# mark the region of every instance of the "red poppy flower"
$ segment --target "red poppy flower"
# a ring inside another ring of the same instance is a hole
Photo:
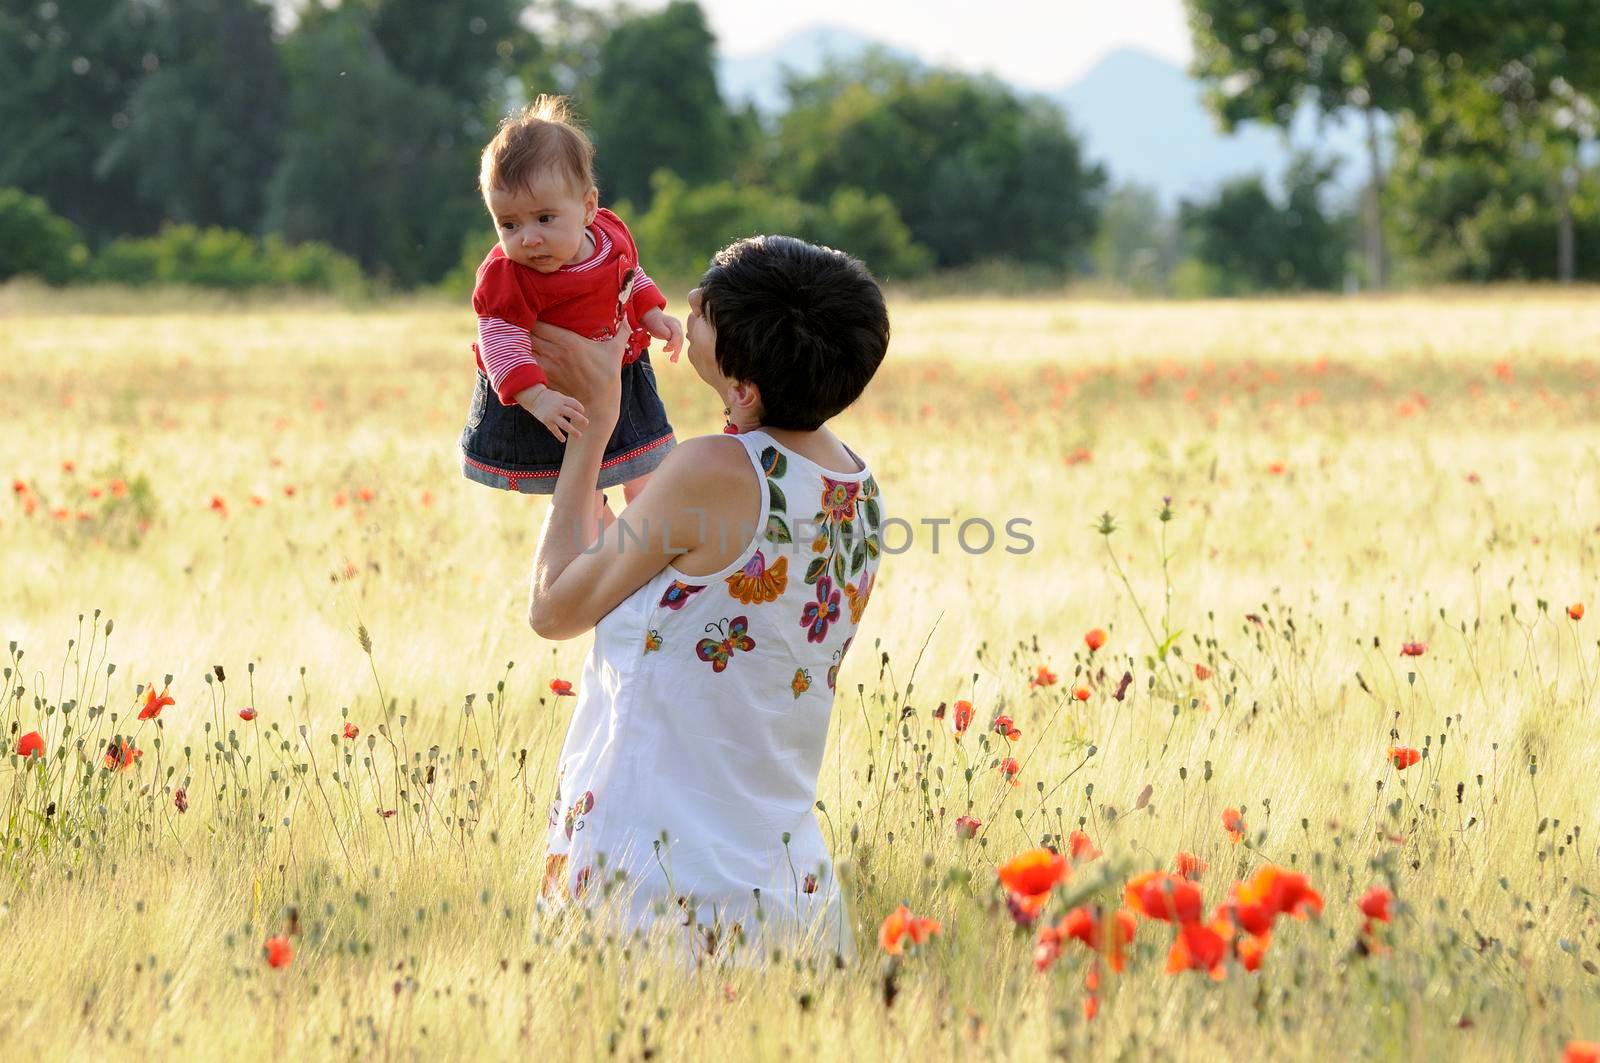
[[[1181,851],[1176,854],[1174,861],[1174,871],[1179,876],[1192,881],[1197,881],[1202,878],[1209,865],[1197,856],[1186,851]]]
[[[343,728],[343,737],[348,740],[353,740],[358,737],[360,730],[358,726],[352,723],[346,722]]]
[[[1107,642],[1107,634],[1103,629],[1095,628],[1087,632],[1084,637],[1089,650],[1092,653],[1097,651]]]
[[[1269,933],[1274,920],[1281,914],[1302,919],[1312,912],[1319,914],[1323,911],[1323,898],[1311,886],[1305,875],[1268,864],[1246,881],[1235,884],[1230,891],[1229,900],[1219,910],[1218,914],[1230,917],[1233,923],[1253,936],[1262,937]]]
[[[1600,1063],[1600,1042],[1580,1041],[1570,1041],[1565,1047],[1563,1063]]]
[[[966,732],[973,718],[973,708],[970,702],[963,700],[959,700],[955,703],[952,723],[955,733],[958,738]]]
[[[375,493],[371,488],[362,487],[357,492],[357,496],[362,503],[370,503],[375,497]]]
[[[1077,701],[1084,702],[1088,701],[1091,695],[1091,689],[1086,685],[1080,684],[1073,689],[1073,696]]]
[[[1583,619],[1585,610],[1583,603],[1575,603],[1568,606],[1567,611],[1569,618],[1575,621],[1579,621]]]
[[[1426,652],[1427,648],[1426,643],[1416,642],[1408,642],[1403,644],[1400,653],[1401,656],[1412,657],[1420,657]]]
[[[74,461],[69,459],[62,462],[62,469],[64,473],[70,474],[75,472],[76,466]]]
[[[277,968],[287,967],[291,963],[293,956],[293,948],[287,936],[279,935],[267,938],[263,945],[265,961],[272,967]]]
[[[257,715],[256,709],[247,706],[239,710],[238,714],[241,719],[247,722],[253,721]]]
[[[1193,922],[1180,927],[1168,956],[1166,972],[1172,974],[1188,970],[1206,971],[1214,980],[1225,978],[1225,963],[1233,931],[1232,926],[1225,920],[1214,920],[1208,924]]]
[[[1232,841],[1237,844],[1244,838],[1246,827],[1243,817],[1237,808],[1229,807],[1224,809],[1221,819],[1225,830],[1229,835]]]
[[[176,704],[174,699],[168,693],[168,689],[164,686],[158,696],[152,683],[147,685],[144,703],[137,716],[138,720],[147,720],[157,718],[164,707]]]
[[[997,764],[997,769],[1005,779],[1014,786],[1018,785],[1016,777],[1020,770],[1020,763],[1014,758],[1004,758]]]
[[[181,814],[186,813],[189,804],[185,787],[178,787],[174,793],[174,805],[177,811]]]
[[[1133,939],[1137,925],[1136,915],[1125,909],[1118,909],[1109,921],[1105,920],[1099,908],[1077,907],[1054,926],[1046,926],[1040,930],[1035,948],[1035,966],[1041,971],[1049,967],[1059,956],[1062,947],[1067,941],[1077,940],[1093,951],[1107,950],[1110,965],[1114,971],[1123,971],[1126,961],[1125,948]],[[1091,992],[1098,987],[1098,977],[1091,967]],[[1109,927],[1111,934],[1108,942],[1105,932]]]
[[[808,873],[803,877],[802,888],[802,892],[806,894],[815,894],[818,887],[818,881],[815,873]]]
[[[955,829],[958,837],[969,839],[975,837],[982,824],[981,820],[968,816],[960,816],[955,822]]]
[[[1386,887],[1374,885],[1358,900],[1358,906],[1369,923],[1374,920],[1387,923],[1391,921],[1390,905],[1393,899],[1392,893]]]
[[[1005,715],[999,715],[992,724],[994,731],[1011,741],[1015,741],[1021,737],[1021,730],[1016,728],[1010,717]]]
[[[1071,872],[1064,856],[1047,848],[1040,847],[1023,852],[1000,866],[997,870],[998,879],[1007,890],[1015,912],[1020,912],[1022,922],[1030,922],[1043,909],[1056,885],[1065,880]]]
[[[13,482],[12,488],[15,494],[19,496],[27,494],[29,490],[27,483],[18,477]]]
[[[1075,829],[1068,835],[1068,850],[1071,857],[1075,862],[1085,862],[1094,860],[1100,856],[1101,852],[1095,848],[1089,836],[1083,830]]]
[[[551,691],[557,696],[574,696],[572,684],[568,680],[556,678],[551,680],[549,686]]]
[[[42,759],[45,754],[44,742],[41,735],[36,731],[31,731],[21,737],[18,741],[15,754],[25,759],[36,754]]]
[[[913,944],[919,945],[942,930],[940,924],[935,920],[915,917],[903,903],[885,918],[880,927],[879,942],[884,951],[892,955],[901,954],[905,940],[908,936]]]
[[[1039,688],[1053,686],[1058,682],[1059,677],[1045,665],[1038,665],[1034,676],[1029,681],[1030,688]]]
[[[224,499],[219,495],[212,495],[208,504],[210,509],[215,512],[220,516],[225,517],[228,515],[228,508]]]
[[[1388,758],[1397,770],[1403,770],[1418,763],[1422,757],[1419,751],[1410,747],[1391,747],[1388,752]]]
[[[1199,662],[1194,665],[1194,672],[1196,679],[1202,682],[1209,680],[1212,674],[1209,668]]]
[[[138,758],[142,756],[142,751],[133,745],[130,739],[119,738],[113,740],[108,746],[104,755],[104,764],[107,769],[121,771],[131,767]]]
[[[1198,886],[1186,879],[1163,872],[1152,870],[1140,874],[1129,880],[1125,888],[1125,902],[1128,908],[1147,918],[1183,924],[1194,923],[1201,919],[1203,912],[1203,896]]]
[[[1247,971],[1254,972],[1259,970],[1270,942],[1270,935],[1254,936],[1247,935],[1235,943],[1235,954],[1241,965]]]

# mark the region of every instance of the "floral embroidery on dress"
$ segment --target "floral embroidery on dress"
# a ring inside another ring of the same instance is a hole
[[[566,810],[564,822],[564,829],[566,837],[571,840],[575,831],[583,830],[584,822],[583,817],[594,808],[595,801],[593,791],[586,791],[576,802]]]
[[[767,542],[777,545],[793,543],[793,534],[787,520],[787,498],[776,481],[782,478],[787,470],[787,457],[775,447],[769,445],[760,453],[760,463],[764,474],[768,495],[769,513],[765,535]]]
[[[681,609],[692,595],[701,592],[706,588],[702,585],[689,585],[675,579],[667,588],[658,605],[675,611]]]
[[[748,633],[748,617],[742,615],[706,625],[705,631],[717,633],[721,638],[707,638],[700,640],[696,648],[696,654],[700,660],[710,663],[714,673],[721,673],[726,669],[735,651],[751,652],[756,648],[755,640]]]
[[[816,585],[816,601],[806,603],[800,622],[802,626],[808,627],[807,639],[811,642],[824,642],[829,625],[840,618],[840,592],[834,589],[831,579],[826,576],[821,576]]]
[[[643,652],[647,654],[653,652],[659,651],[663,644],[663,639],[658,629],[650,628],[646,633],[644,639],[644,647]]]
[[[859,585],[847,583],[845,587],[845,594],[849,608],[851,621],[854,625],[860,623],[875,583],[876,569],[866,574]]]
[[[852,635],[833,656],[833,663],[828,669],[826,680],[830,692],[835,692],[838,672],[853,640]]]
[[[797,699],[811,687],[812,680],[809,670],[802,668],[798,668],[790,684],[793,696]]]
[[[779,557],[769,566],[762,551],[758,549],[742,569],[726,578],[730,594],[744,604],[762,604],[774,601],[781,596],[787,585],[787,557]]]
[[[859,482],[834,480],[824,475],[819,510],[813,520],[817,530],[811,545],[812,552],[818,555],[809,562],[804,576],[806,584],[813,584],[831,567],[836,584],[845,585],[850,578],[862,572],[869,558],[878,558],[881,548],[879,525],[881,514],[877,500],[878,487],[870,475]]]

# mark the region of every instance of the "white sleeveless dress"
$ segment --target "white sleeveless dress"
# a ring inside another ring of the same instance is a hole
[[[758,962],[776,946],[821,956],[854,954],[851,932],[814,806],[838,674],[872,590],[881,553],[879,489],[861,459],[857,472],[826,470],[758,430],[735,436],[756,469],[763,499],[755,534],[733,562],[715,574],[688,577],[669,565],[600,620],[581,678],[577,702],[561,756],[550,824],[544,895],[546,903],[612,905],[630,930],[661,921],[681,931],[694,955]]]

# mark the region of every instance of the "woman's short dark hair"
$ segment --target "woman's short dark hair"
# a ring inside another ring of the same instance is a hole
[[[790,237],[766,235],[747,238],[718,251],[700,283],[703,314],[717,333],[715,358],[723,376],[757,384],[763,404],[763,426],[812,431],[855,402],[883,361],[891,332],[883,293],[863,263],[847,254]]]

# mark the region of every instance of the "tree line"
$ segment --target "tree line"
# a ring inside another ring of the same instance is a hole
[[[1304,107],[1366,123],[1370,171],[1360,203],[1339,202],[1329,159],[1297,157],[1284,174],[1238,179],[1165,215],[1148,191],[1112,186],[1058,107],[993,80],[872,53],[785,80],[786,106],[775,116],[729,105],[717,91],[714,37],[694,0],[674,0],[659,10],[594,10],[563,0],[345,0],[287,9],[257,0],[0,0],[0,125],[9,133],[0,172],[0,277],[28,271],[50,279],[340,287],[371,277],[392,288],[465,284],[493,237],[476,190],[476,154],[501,117],[540,90],[570,94],[596,145],[601,198],[629,220],[653,273],[691,277],[726,240],[755,231],[786,231],[852,250],[890,279],[1007,263],[1055,277],[1092,272],[1144,291],[1214,293],[1386,284],[1398,265],[1409,280],[1600,277],[1600,180],[1590,157],[1600,85],[1600,4],[1568,0],[1187,0],[1196,47],[1195,69],[1221,122],[1288,122]]]

